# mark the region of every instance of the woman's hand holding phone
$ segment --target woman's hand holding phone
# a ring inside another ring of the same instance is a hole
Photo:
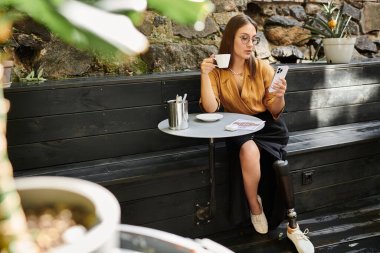
[[[289,68],[288,66],[278,66],[276,69],[275,74],[273,78],[270,86],[268,90],[270,93],[274,93],[275,95],[279,97],[284,96],[284,95],[286,91],[287,85],[285,78]]]

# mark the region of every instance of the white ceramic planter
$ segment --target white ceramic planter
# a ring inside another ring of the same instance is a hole
[[[121,250],[117,253],[121,253],[158,252],[182,253],[186,252],[207,253],[235,253],[224,246],[206,238],[202,239],[194,239],[186,238],[170,233],[154,229],[144,227],[129,225],[120,225]]]
[[[37,208],[45,205],[58,203],[70,206],[80,206],[86,210],[96,213],[99,223],[87,231],[84,237],[77,241],[70,244],[65,244],[51,252],[58,253],[68,253],[79,252],[83,253],[92,252],[90,253],[110,252],[119,247],[119,239],[118,226],[120,222],[120,206],[113,194],[103,187],[97,184],[87,181],[79,179],[63,177],[51,177],[45,176],[41,177],[16,178],[16,187],[20,195],[23,208]]]
[[[323,45],[325,54],[327,59],[327,63],[349,63],[351,60],[356,40],[356,38],[327,38],[323,39]]]
[[[10,87],[11,84],[12,70],[14,64],[13,61],[11,61],[7,60],[9,61],[4,61],[0,63],[3,67],[3,75],[0,81],[3,85],[3,87]]]

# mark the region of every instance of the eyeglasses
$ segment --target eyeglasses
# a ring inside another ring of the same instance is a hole
[[[259,44],[260,40],[260,38],[255,36],[251,38],[247,35],[241,35],[240,38],[242,43],[246,45],[247,44],[251,41],[252,41],[253,45],[255,45]]]

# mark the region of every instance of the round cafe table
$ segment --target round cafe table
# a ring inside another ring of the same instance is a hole
[[[234,121],[239,119],[262,122],[262,120],[253,116],[243,114],[222,112],[217,113],[223,115],[223,118],[215,121],[203,121],[195,117],[200,113],[193,114],[189,114],[189,128],[182,130],[174,130],[170,129],[168,119],[161,121],[158,125],[159,130],[171,135],[194,138],[207,138],[209,141],[208,147],[209,153],[210,185],[210,201],[204,206],[197,206],[196,216],[197,220],[197,223],[205,222],[209,222],[214,215],[216,206],[215,203],[215,184],[214,180],[215,160],[215,151],[214,138],[225,138],[243,135],[261,130],[265,126],[262,124],[254,130],[243,130],[229,131],[225,130],[225,126],[230,124]]]

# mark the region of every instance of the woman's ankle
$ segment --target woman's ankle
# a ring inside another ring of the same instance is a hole
[[[250,207],[251,214],[256,215],[260,215],[263,211],[261,206],[259,202],[257,200],[255,204],[254,202],[255,205],[251,204]]]

